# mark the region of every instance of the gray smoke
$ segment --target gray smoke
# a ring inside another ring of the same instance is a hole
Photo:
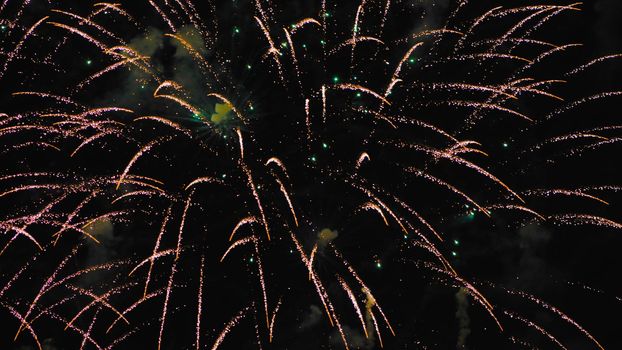
[[[471,332],[470,325],[470,318],[468,312],[469,303],[468,296],[469,296],[466,288],[460,288],[455,295],[456,303],[456,318],[458,322],[458,326],[459,328],[456,349],[467,349],[466,345],[466,341]]]

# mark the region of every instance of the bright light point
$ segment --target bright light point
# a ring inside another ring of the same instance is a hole
[[[361,97],[362,96],[360,92],[357,92],[356,95],[356,97]]]
[[[316,156],[312,156],[309,158],[312,162],[316,162],[317,160]]]
[[[454,239],[453,242],[455,246],[456,244],[456,246],[460,244],[460,242],[458,240]]]
[[[469,208],[470,206],[467,204],[465,204],[465,208]]]
[[[236,34],[240,33],[240,29],[238,27],[234,27],[234,33]]]
[[[457,256],[457,253],[452,251],[451,254],[454,258],[455,257]]]
[[[223,179],[226,178],[227,175],[226,174],[222,174],[221,176]]]
[[[93,64],[92,63],[92,60],[88,59],[87,61],[86,59],[86,64],[89,65]]]
[[[377,269],[381,269],[382,267],[382,263],[380,262],[376,262],[376,267]]]
[[[287,47],[287,43],[286,42],[282,42],[281,45],[281,47]]]
[[[322,147],[325,149],[329,148],[328,147],[328,144],[326,143],[322,143]]]
[[[334,83],[338,83],[339,81],[339,77],[337,76],[333,76],[332,80],[333,80]]]
[[[330,13],[329,12],[325,12],[324,15],[324,17],[330,17]]]
[[[302,44],[302,47],[306,49],[307,47],[307,45],[306,44]]]
[[[324,40],[320,40],[320,43],[323,45],[327,44],[326,43],[326,41]]]
[[[254,258],[252,256],[250,259],[249,257],[249,262],[252,263],[254,262]]]
[[[249,71],[252,67],[250,64],[247,64],[246,67]]]
[[[408,62],[409,60],[409,64],[410,62],[411,64],[415,62],[415,59],[413,58],[409,58]]]
[[[510,145],[506,142],[505,142],[502,144],[504,148],[506,148]]]

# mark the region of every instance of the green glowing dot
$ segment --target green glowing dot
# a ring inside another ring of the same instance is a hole
[[[87,58],[86,63],[87,65],[91,65],[92,64],[92,60],[88,59]]]
[[[287,42],[282,42],[281,45],[281,47],[287,47]]]
[[[454,245],[458,246],[460,243],[458,240],[454,239],[453,241]]]
[[[252,256],[250,259],[249,257],[249,262],[252,263],[254,262],[254,258]]]
[[[455,257],[458,255],[456,252],[452,251],[451,254],[454,258]]]
[[[506,148],[510,145],[506,142],[505,142],[502,144],[504,148]]]
[[[239,34],[240,33],[240,29],[238,27],[234,27],[234,32],[235,34]]]
[[[222,174],[221,176],[223,179],[226,178],[227,175],[226,174]],[[226,139],[226,136],[225,137]]]
[[[246,67],[249,71],[252,67],[250,64],[247,64]]]
[[[250,111],[253,111],[254,110],[254,106],[250,105],[249,108]]]
[[[334,83],[338,83],[339,81],[339,77],[337,76],[333,76],[332,80],[333,80]]]
[[[306,49],[307,47],[307,45],[306,44],[302,44],[302,47]]]
[[[325,12],[324,15],[324,17],[330,17],[330,13],[329,12]]]
[[[322,143],[322,147],[325,149],[329,148],[328,147],[328,144],[326,143]]]
[[[320,40],[321,45],[325,45],[326,43],[326,41],[324,40]]]
[[[312,156],[309,158],[312,162],[316,162],[317,160],[316,156],[312,155],[314,156]]]
[[[6,25],[2,25],[1,27],[0,25],[0,29],[3,31],[7,29],[7,26]]]
[[[382,267],[382,263],[380,262],[376,262],[376,267],[377,269],[381,269]]]
[[[359,92],[357,92],[356,95],[356,97],[360,97],[363,95]]]
[[[415,59],[413,58],[409,58],[408,62],[409,60],[409,64],[410,62],[411,64],[415,62]]]
[[[141,89],[144,89],[145,87],[145,85],[141,85]]]

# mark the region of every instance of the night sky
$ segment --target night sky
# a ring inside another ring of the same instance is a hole
[[[600,0],[577,4],[556,2],[419,0],[314,1],[240,0],[121,0],[114,4],[95,1],[1,0],[0,9],[0,349],[293,349],[621,349],[622,290],[618,281],[622,240],[622,183],[619,171],[621,145],[622,1]]]

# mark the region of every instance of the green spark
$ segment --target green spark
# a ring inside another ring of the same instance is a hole
[[[452,251],[451,254],[453,257],[457,257],[458,254],[454,251]]]
[[[316,162],[317,161],[317,157],[314,155],[309,158],[312,162]]]
[[[92,64],[92,60],[91,59],[87,59],[86,62],[87,65],[91,65]]]
[[[327,148],[329,147],[327,143],[322,143],[322,147],[325,149],[329,149]]]
[[[338,76],[333,76],[332,80],[333,80],[334,83],[338,83],[340,79],[339,78]]]
[[[454,239],[453,241],[454,245],[458,246],[460,243],[457,239]]]

